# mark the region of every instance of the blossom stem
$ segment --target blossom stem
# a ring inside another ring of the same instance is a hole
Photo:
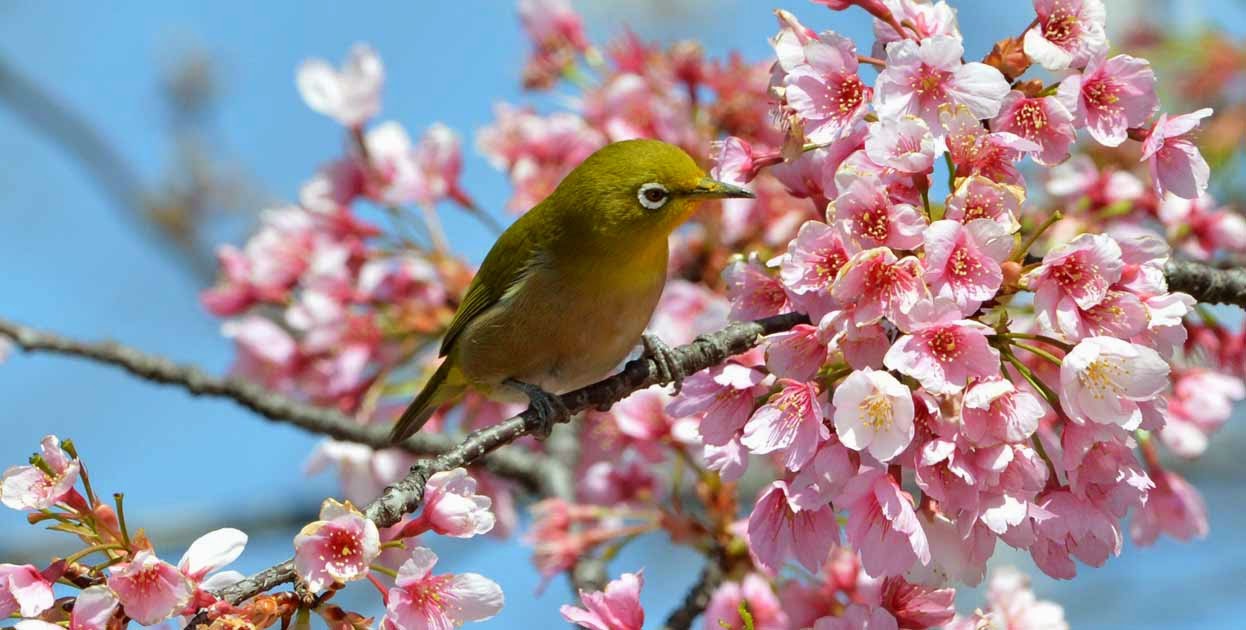
[[[116,513],[118,520],[120,532],[122,539],[126,549],[131,549],[131,540],[128,532],[123,505],[124,497],[124,493],[115,493],[113,495],[116,507]]]
[[[120,551],[125,550],[129,547],[116,543],[102,543],[85,548],[65,558],[66,564],[73,564],[90,555],[98,552],[115,551]]]
[[[955,192],[956,166],[951,156],[950,152],[944,152],[944,157],[945,163],[948,169],[948,181],[949,193]]]
[[[1041,394],[1054,409],[1059,412],[1061,409],[1059,405],[1059,399],[1055,392],[1040,379],[1005,346],[1001,353],[1007,361],[1013,365],[1014,369]]]
[[[1062,213],[1057,210],[1047,217],[1039,227],[1011,254],[1010,259],[1016,262],[1022,262],[1029,250],[1041,235],[1055,223],[1063,218]]]
[[[1050,476],[1046,487],[1050,488],[1059,485],[1059,481],[1058,472],[1054,463],[1047,451],[1037,431],[1031,437],[1031,442],[1034,447],[1035,451],[1046,464]]]
[[[1026,344],[1018,343],[1012,343],[1016,347],[1022,349],[1034,354],[1039,357],[1058,367],[1062,365],[1062,360],[1047,351],[1037,347]]]
[[[378,564],[373,564],[369,566],[371,571],[383,574],[391,578],[397,578],[398,572],[391,568]]]
[[[405,541],[406,540],[399,539],[393,540],[382,543],[379,548],[383,550],[393,548],[404,549],[406,548]]]
[[[379,592],[383,603],[386,607],[388,604],[388,589],[371,573],[367,573],[367,579]]]
[[[876,57],[861,55],[857,55],[858,62],[868,64],[880,68],[884,68],[886,65],[885,61]]]
[[[438,215],[435,208],[430,204],[421,204],[421,208],[425,224],[434,248],[439,253],[446,253],[449,249],[448,240],[445,233]]]
[[[1073,345],[1059,340],[1049,336],[1029,333],[1019,333],[1009,332],[1002,335],[1006,339],[1022,339],[1042,342],[1057,347],[1066,352],[1073,350]]]

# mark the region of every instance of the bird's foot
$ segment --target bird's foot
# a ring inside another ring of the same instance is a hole
[[[508,379],[505,383],[520,390],[529,398],[530,407],[537,415],[538,424],[532,432],[533,436],[541,440],[547,439],[552,431],[553,426],[570,418],[571,413],[559,396],[546,391],[538,386],[513,379]]]
[[[654,361],[658,368],[657,378],[662,384],[670,383],[674,385],[674,393],[677,394],[681,391],[683,379],[688,375],[678,360],[674,350],[653,333],[644,333],[641,338],[644,349],[644,356]]]

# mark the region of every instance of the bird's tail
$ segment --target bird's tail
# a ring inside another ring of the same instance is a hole
[[[404,440],[417,432],[440,406],[456,399],[465,391],[466,385],[454,365],[452,359],[446,358],[434,373],[414,400],[407,408],[392,429],[390,435],[390,443],[396,443]]]

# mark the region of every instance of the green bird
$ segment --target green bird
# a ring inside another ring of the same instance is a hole
[[[669,235],[691,215],[699,200],[754,196],[747,190],[709,178],[688,154],[676,146],[653,140],[639,139],[613,143],[598,150],[563,178],[553,193],[513,223],[491,248],[452,320],[439,350],[444,360],[392,429],[391,441],[400,441],[417,432],[438,407],[457,401],[469,388],[496,400],[522,401],[525,397],[546,421],[545,434],[553,418],[566,411],[557,396],[600,380],[617,367],[640,341],[675,382],[682,377],[663,343],[643,333],[666,283]]]

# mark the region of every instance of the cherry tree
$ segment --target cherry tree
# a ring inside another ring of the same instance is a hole
[[[678,344],[673,358],[689,376],[679,389],[662,381],[663,367],[639,357],[605,380],[561,396],[572,416],[544,441],[535,439],[539,412],[475,396],[439,411],[420,434],[389,445],[388,425],[436,363],[434,349],[474,271],[443,235],[437,213],[453,206],[497,230],[462,180],[462,139],[442,124],[414,133],[384,118],[384,52],[358,43],[340,64],[310,59],[295,71],[305,105],[341,124],[348,148],[309,176],[290,205],[266,209],[246,243],[218,247],[218,280],[200,296],[238,352],[230,375],[221,377],[117,344],[87,342],[0,320],[0,340],[27,352],[52,352],[115,365],[141,378],[235,401],[265,418],[324,436],[312,468],[337,470],[343,490],[291,539],[291,559],[249,576],[225,568],[244,552],[248,535],[234,528],[205,532],[176,564],[159,557],[139,524],[127,521],[123,495],[101,492],[125,480],[95,480],[69,436],[46,436],[30,460],[3,472],[0,503],[80,542],[43,566],[0,564],[0,614],[21,629],[99,630],[167,622],[224,629],[306,625],[314,614],[332,628],[448,628],[505,614],[505,596],[485,564],[469,574],[442,572],[427,542],[438,537],[519,536],[519,509],[529,510],[533,569],[547,579],[566,573],[578,591],[559,611],[568,622],[599,630],[641,629],[644,568],[615,566],[618,551],[637,537],[658,534],[705,557],[687,572],[689,591],[663,627],[778,629],[1067,628],[1060,605],[1038,599],[1021,571],[986,566],[1002,546],[1027,552],[1036,570],[1064,580],[1119,556],[1126,536],[1143,546],[1163,535],[1187,541],[1208,532],[1204,499],[1161,456],[1200,457],[1246,392],[1246,329],[1222,322],[1208,304],[1246,305],[1246,219],[1216,201],[1200,132],[1217,118],[1197,101],[1189,111],[1161,111],[1162,84],[1149,60],[1112,50],[1101,0],[1033,0],[1034,20],[1022,33],[1005,33],[980,61],[965,49],[954,6],[943,0],[824,0],[776,15],[769,59],[709,58],[695,41],[660,47],[624,30],[606,44],[592,42],[567,0],[519,0],[518,15],[532,45],[521,79],[530,90],[575,89],[577,107],[544,115],[525,105],[499,104],[492,124],[476,132],[476,146],[513,186],[509,209],[518,214],[546,196],[571,167],[608,142],[648,136],[678,145],[725,181],[749,187],[758,198],[707,205],[671,242],[670,281],[650,328]],[[868,11],[876,40],[863,42],[805,26],[798,15],[828,11]],[[334,603],[339,590],[372,587],[385,610],[379,621]],[[955,589],[986,583],[987,606],[957,613]],[[396,221],[387,227],[360,217],[362,204],[379,205]]]

